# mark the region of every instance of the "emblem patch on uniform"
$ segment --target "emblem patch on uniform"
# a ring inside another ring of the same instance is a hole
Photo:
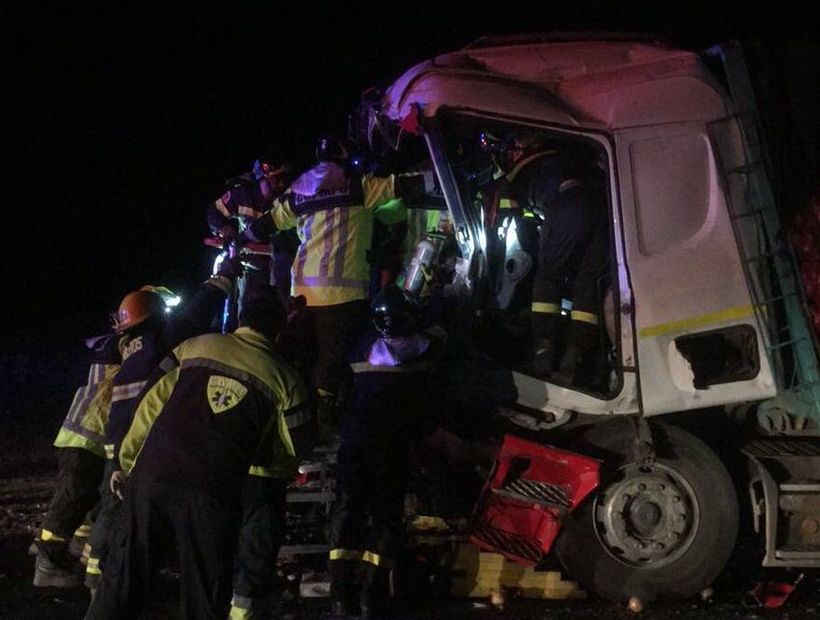
[[[209,379],[207,387],[207,396],[209,405],[212,411],[217,414],[227,411],[237,405],[247,394],[248,390],[243,384],[236,380],[228,377],[216,375],[212,375]]]

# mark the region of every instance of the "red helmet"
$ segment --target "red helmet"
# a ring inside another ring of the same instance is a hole
[[[123,298],[117,311],[110,316],[115,333],[121,333],[143,323],[153,316],[162,316],[165,309],[165,303],[162,296],[156,289],[161,287],[145,286],[140,289],[129,293]]]

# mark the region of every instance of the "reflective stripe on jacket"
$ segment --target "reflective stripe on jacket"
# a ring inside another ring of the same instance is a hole
[[[369,174],[359,180],[349,177],[339,165],[331,162],[323,162],[299,177],[283,195],[273,201],[270,214],[276,229],[283,230],[296,227],[301,242],[292,267],[292,292],[294,296],[304,295],[308,305],[319,306],[334,305],[367,298],[369,282],[369,267],[367,261],[367,252],[371,247],[374,216],[387,225],[396,223],[407,217],[403,202],[396,196],[395,177],[379,177]]]
[[[68,412],[56,437],[53,446],[60,448],[80,448],[104,457],[104,438],[111,406],[112,386],[114,378],[120,368],[119,339],[116,335],[111,334],[91,341],[88,346],[93,349],[93,356],[88,375],[87,384],[77,390]]]
[[[294,444],[287,416],[306,401],[306,391],[296,373],[271,350],[264,336],[244,326],[231,334],[208,334],[187,340],[177,347],[162,365],[168,370],[142,397],[119,454],[121,467],[152,479],[180,481],[238,493],[250,467],[266,468],[274,477],[291,477],[295,472],[298,446]]]
[[[196,295],[186,301],[164,320],[150,319],[130,332],[121,340],[122,366],[114,378],[109,420],[106,431],[105,449],[107,458],[114,458],[119,450],[119,444],[130,426],[140,395],[152,384],[149,379],[157,366],[174,347],[186,339],[207,331],[215,314],[220,308],[231,287],[231,281],[221,276],[214,276],[200,285]]]

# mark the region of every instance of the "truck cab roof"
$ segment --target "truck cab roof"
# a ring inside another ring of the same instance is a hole
[[[610,129],[675,122],[712,120],[727,115],[726,97],[720,84],[699,55],[691,51],[677,49],[655,37],[614,33],[562,34],[518,35],[510,37],[484,37],[460,50],[436,56],[409,69],[387,89],[383,111],[393,120],[402,120],[416,103],[426,116],[433,116],[441,107],[488,112],[512,117],[537,118],[560,125]]]

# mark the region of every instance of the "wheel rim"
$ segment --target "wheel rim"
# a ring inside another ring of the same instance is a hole
[[[672,563],[690,548],[698,529],[700,517],[700,508],[695,494],[690,484],[677,471],[665,464],[655,463],[649,466],[639,466],[633,463],[620,468],[624,478],[610,485],[605,491],[597,496],[593,512],[595,532],[603,548],[618,562],[634,567],[653,569]]]

